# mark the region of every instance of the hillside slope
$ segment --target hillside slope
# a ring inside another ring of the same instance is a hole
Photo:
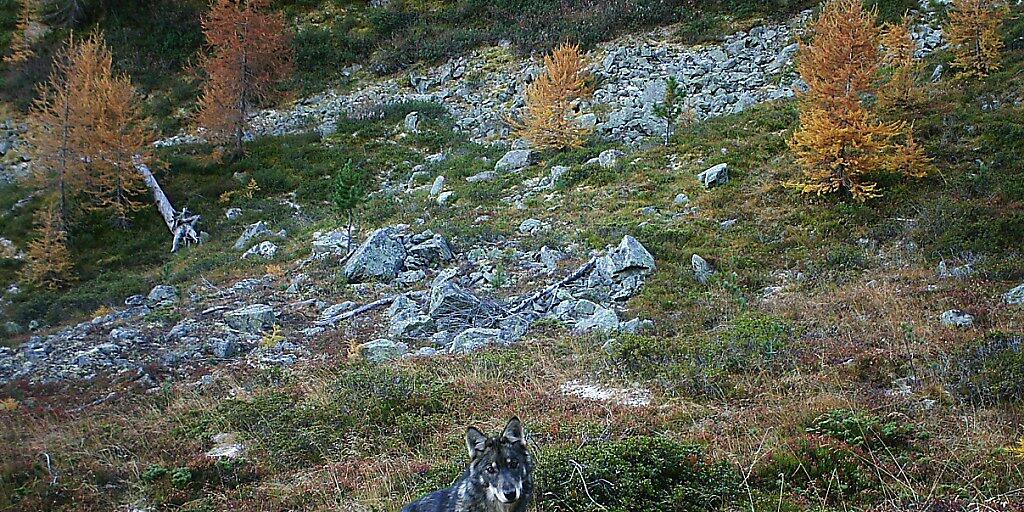
[[[861,203],[842,197],[809,199],[782,185],[799,175],[787,142],[798,122],[791,46],[808,14],[776,20],[731,20],[719,40],[693,47],[675,34],[690,32],[689,21],[596,44],[588,55],[598,78],[593,105],[598,133],[578,151],[534,150],[509,139],[499,120],[516,105],[537,64],[500,44],[475,48],[442,63],[425,61],[398,75],[380,78],[356,72],[348,84],[260,114],[247,157],[229,165],[216,158],[217,149],[189,135],[164,139],[159,177],[171,197],[204,216],[205,243],[168,255],[166,231],[153,211],[139,211],[129,232],[88,217],[73,244],[80,282],[54,293],[17,285],[18,259],[3,259],[4,311],[11,335],[0,351],[0,510],[396,510],[422,492],[448,483],[461,468],[467,424],[498,428],[514,413],[524,419],[539,464],[537,510],[1020,510],[1023,499],[1024,310],[1016,288],[1024,282],[1024,85],[1024,25],[1018,5],[1005,26],[1004,68],[979,82],[930,76],[950,59],[935,29],[918,29],[927,99],[907,114],[940,172],[917,182],[880,174],[884,196]],[[663,144],[650,107],[662,93],[657,86],[668,75],[690,75],[688,97],[702,115]],[[34,204],[21,184],[2,188],[0,234],[24,246]],[[367,193],[350,217],[332,205],[338,177],[354,176]],[[331,10],[294,3],[288,11],[308,20]],[[610,33],[650,26],[646,23],[620,25]]]

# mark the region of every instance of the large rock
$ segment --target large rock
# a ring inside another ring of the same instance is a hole
[[[393,228],[382,228],[372,233],[354,253],[341,272],[349,282],[354,283],[375,279],[388,281],[395,278],[401,270],[406,256],[406,251],[403,245],[393,234]]]
[[[454,255],[447,241],[443,236],[436,234],[430,238],[422,242],[416,244],[407,249],[405,267],[411,269],[423,269],[435,264],[448,262],[454,260]]]
[[[507,152],[495,165],[494,170],[499,173],[504,172],[513,172],[521,170],[529,166],[531,162],[531,158],[533,154],[531,150],[527,149],[516,149]]]
[[[500,329],[482,328],[469,328],[458,334],[453,340],[449,351],[454,354],[464,354],[472,352],[488,346],[502,343],[502,332]]]
[[[698,175],[698,179],[705,187],[709,189],[726,184],[729,180],[728,164],[722,163],[709,168]]]
[[[178,302],[178,295],[176,290],[173,286],[165,285],[158,285],[153,288],[146,297],[145,301],[148,305],[153,306],[172,304]]]
[[[356,349],[357,354],[368,361],[375,363],[381,363],[397,359],[408,353],[409,349],[407,343],[393,341],[388,339],[379,339],[359,345]]]
[[[252,304],[226,313],[225,312],[224,317],[226,323],[233,328],[251,334],[257,334],[265,330],[274,326],[277,322],[276,314],[271,306],[264,304]]]
[[[406,338],[410,337],[417,338],[428,337],[436,331],[435,321],[430,316],[422,314],[417,304],[404,295],[399,295],[393,302],[388,311],[390,318],[388,329],[389,335],[395,338]]]
[[[250,247],[253,241],[258,238],[272,235],[272,233],[264,220],[248,225],[246,228],[234,244],[234,249],[241,251]]]
[[[452,281],[444,281],[431,289],[430,300],[428,312],[431,317],[438,318],[455,316],[470,317],[482,304],[479,298],[468,292]]]

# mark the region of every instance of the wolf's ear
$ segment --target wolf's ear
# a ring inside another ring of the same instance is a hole
[[[485,450],[488,439],[487,436],[475,427],[468,427],[466,435],[466,440],[468,452],[471,459],[474,459],[477,455]]]
[[[509,444],[520,444],[524,449],[526,446],[526,442],[521,422],[518,417],[514,416],[509,420],[502,433],[502,440]]]

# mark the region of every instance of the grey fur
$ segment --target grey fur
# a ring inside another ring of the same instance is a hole
[[[474,427],[467,428],[466,443],[470,458],[469,466],[462,476],[450,487],[429,494],[403,508],[401,512],[525,512],[533,497],[533,486],[532,475],[534,464],[528,451],[520,420],[513,416],[499,436],[488,437]]]

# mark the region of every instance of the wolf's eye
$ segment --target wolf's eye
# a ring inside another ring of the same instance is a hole
[[[517,460],[510,460],[509,463],[509,467],[513,469],[517,468],[519,464]]]
[[[495,474],[497,472],[497,468],[493,465],[491,465],[486,468],[487,473],[491,474]]]

